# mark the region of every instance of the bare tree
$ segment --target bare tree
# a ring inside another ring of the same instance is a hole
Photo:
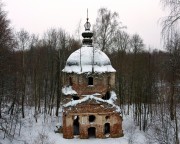
[[[62,79],[62,71],[63,67],[65,64],[65,49],[67,48],[68,42],[68,36],[66,32],[64,30],[60,29],[58,31],[58,45],[57,49],[58,51],[56,57],[56,82],[57,80],[56,99],[57,102],[56,105],[57,103],[56,107],[57,105],[56,110],[56,116],[58,116],[58,114],[60,106],[61,95]]]
[[[176,124],[176,143],[179,143],[178,132],[178,127],[177,114],[176,110],[177,108],[177,104],[178,98],[177,100],[178,93],[177,88],[178,90],[178,83],[180,79],[180,38],[179,34],[175,33],[174,35],[169,42],[168,42],[166,47],[169,52],[169,60],[167,62],[168,81],[170,85],[169,102],[169,106],[170,116],[171,120],[175,120]]]
[[[179,25],[180,13],[180,1],[178,0],[161,0],[162,5],[166,8],[169,8],[167,9],[171,11],[170,12],[168,16],[163,19],[162,20],[162,25],[163,27],[162,32],[163,36],[167,36],[167,32],[168,34],[171,30],[171,28],[177,26],[178,23]]]
[[[116,12],[112,12],[106,8],[100,8],[98,11],[98,15],[96,21],[96,23],[93,28],[94,34],[94,43],[103,51],[109,51],[113,43],[113,39],[115,35],[117,29],[119,25],[118,18],[118,13]]]
[[[75,36],[77,37],[79,42],[80,42],[81,36],[82,22],[82,20],[80,19],[77,25],[77,27],[75,31]]]
[[[8,80],[4,78],[7,78],[8,70],[9,63],[8,63],[10,58],[11,52],[10,50],[12,50],[14,42],[13,41],[13,35],[12,30],[10,26],[10,22],[7,18],[7,14],[3,9],[3,5],[1,1],[0,2],[0,119],[2,116],[2,104],[3,98],[5,94],[5,83],[9,81]]]
[[[47,80],[49,84],[47,86],[48,94],[47,101],[49,101],[49,111],[48,111],[51,116],[52,112],[52,111],[54,103],[56,88],[57,81],[55,79],[56,68],[55,66],[56,62],[55,59],[55,55],[58,44],[58,34],[57,30],[53,28],[54,29],[49,29],[45,34],[45,36],[44,40],[47,46],[48,53],[47,54],[48,63],[47,68]]]
[[[117,31],[114,38],[114,46],[113,51],[116,51],[117,55],[119,60],[117,62],[117,60],[115,61],[118,66],[116,69],[117,71],[117,78],[116,76],[117,82],[118,93],[120,100],[120,104],[123,104],[120,106],[123,106],[125,99],[125,78],[124,67],[124,63],[127,50],[128,52],[130,42],[130,38],[129,34],[124,31],[118,30]]]
[[[131,47],[131,51],[135,54],[136,54],[141,51],[144,46],[143,40],[142,39],[138,34],[134,34],[131,38],[130,43]]]
[[[3,5],[1,1],[0,2],[0,131],[3,132],[4,132],[4,137],[6,137],[10,136],[11,138],[13,137],[18,126],[17,127],[18,115],[19,114],[18,111],[19,110],[16,106],[15,114],[10,116],[9,118],[9,115],[7,115],[9,111],[8,110],[10,106],[5,104],[12,102],[10,101],[14,99],[14,98],[16,86],[14,85],[14,81],[16,81],[16,73],[14,69],[15,66],[16,68],[16,65],[14,61],[14,53],[15,53],[13,49],[14,47],[14,37],[12,28],[10,26],[10,22],[7,18],[7,14],[3,9]],[[10,113],[13,114],[13,111]]]
[[[18,32],[17,31],[16,38],[16,39],[18,47],[19,50],[22,51],[22,56],[21,61],[22,71],[21,75],[22,73],[21,81],[22,79],[21,87],[22,85],[21,89],[22,87],[21,91],[22,89],[21,100],[22,111],[22,115],[23,119],[25,117],[24,110],[24,104],[26,93],[26,88],[27,76],[26,72],[25,57],[25,50],[29,48],[29,39],[30,37],[28,32],[23,29],[21,30]]]

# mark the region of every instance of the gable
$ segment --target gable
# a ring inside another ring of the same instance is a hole
[[[101,108],[102,110],[103,108],[107,110],[109,109],[113,110],[112,109],[117,112],[120,112],[120,107],[118,106],[114,103],[115,101],[115,97],[112,96],[109,100],[104,100],[93,95],[89,95],[85,96],[83,99],[77,100],[72,100],[69,102],[63,105],[63,109],[64,107],[67,111],[67,107],[69,109],[71,109],[75,107],[79,109],[82,109],[88,106],[91,107],[92,107],[91,110],[94,106]],[[97,107],[96,109],[98,109]]]
[[[77,106],[72,107],[72,106],[64,108],[65,111],[69,113],[105,113],[112,112],[116,112],[116,107],[111,107],[113,106],[109,104],[104,102],[100,103],[98,103],[94,100],[90,100],[86,101],[76,105]]]

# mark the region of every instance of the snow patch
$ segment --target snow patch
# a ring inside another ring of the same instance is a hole
[[[61,71],[68,73],[75,73],[79,74],[84,73],[89,73],[93,71],[96,73],[114,72],[116,72],[116,71],[112,66],[110,60],[106,54],[100,50],[96,48],[89,46],[83,45],[82,47],[71,54],[67,60],[65,68]]]
[[[110,92],[111,96],[109,100],[104,100],[101,98],[96,97],[97,93],[90,95],[82,95],[85,96],[85,97],[79,100],[72,100],[69,102],[63,105],[63,107],[71,107],[76,106],[76,105],[86,101],[90,99],[90,100],[94,100],[92,99],[96,100],[97,103],[102,102],[108,103],[108,104],[112,105],[112,107],[116,108],[116,112],[122,113],[121,112],[120,107],[115,104],[114,103],[117,98],[116,93],[113,91]]]
[[[66,86],[62,88],[62,93],[65,95],[76,95],[78,93],[76,91],[72,89],[72,86]]]
[[[39,139],[38,143],[59,144],[67,144],[65,143],[72,144],[76,144],[74,143],[83,144],[112,144],[129,144],[130,140],[133,144],[146,144],[145,133],[140,131],[138,127],[135,126],[133,119],[133,108],[130,108],[130,115],[123,114],[123,122],[122,127],[123,125],[124,136],[119,138],[111,138],[103,139],[93,138],[85,139],[81,139],[77,136],[73,136],[77,138],[71,139],[64,139],[62,133],[55,133],[54,130],[58,124],[58,126],[62,126],[62,112],[60,109],[60,117],[56,117],[53,113],[52,116],[41,113],[39,115],[38,122],[36,122],[33,116],[35,111],[33,107],[30,108],[25,108],[26,112],[26,117],[25,119],[21,119],[23,124],[22,127],[20,137],[17,130],[17,135],[15,135],[15,138],[11,140],[7,138],[4,139],[4,132],[0,131],[0,144],[35,144],[35,142],[39,137],[41,134],[43,139]],[[134,128],[133,133],[135,139],[132,139],[131,131],[127,128]],[[55,111],[55,108],[52,110]],[[44,138],[45,135],[45,140]]]

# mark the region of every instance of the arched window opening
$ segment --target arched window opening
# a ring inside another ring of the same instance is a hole
[[[108,90],[106,93],[102,98],[104,100],[109,100],[111,96],[110,97],[110,92]]]
[[[73,129],[74,127],[73,134],[75,135],[79,135],[79,116],[74,116],[73,119],[74,119],[73,124]]]
[[[89,122],[94,122],[95,120],[95,116],[94,115],[90,115],[89,118]]]
[[[104,128],[104,134],[110,134],[110,123],[105,123]]]
[[[110,118],[110,116],[107,116],[105,118],[107,122]]]
[[[93,77],[88,77],[88,85],[93,85]]]
[[[69,77],[69,85],[72,86],[73,84],[72,77]]]

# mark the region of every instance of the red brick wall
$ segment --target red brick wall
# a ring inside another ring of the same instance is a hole
[[[101,107],[96,105],[97,109],[94,109],[93,106],[88,105],[82,109],[83,105],[79,105],[81,106],[75,107],[71,107],[71,109],[66,108],[65,110],[66,112],[66,117],[64,112],[63,119],[63,137],[66,138],[73,138],[73,120],[74,116],[79,116],[80,133],[79,137],[83,139],[85,139],[89,137],[88,134],[88,128],[93,127],[97,128],[96,129],[96,138],[103,138],[105,137],[104,132],[104,127],[105,123],[110,123],[110,137],[118,137],[123,136],[122,123],[122,119],[119,113],[114,112],[114,110],[110,108],[108,109],[104,109]],[[89,115],[93,115],[97,118],[96,119],[93,123],[88,121]],[[107,116],[111,117],[107,120],[106,121],[106,116]],[[83,120],[82,119],[83,116]],[[83,123],[81,122],[83,121]]]
[[[96,101],[90,100],[92,101],[85,102],[69,108],[64,108],[63,121],[63,137],[69,139],[74,137],[73,134],[73,120],[74,116],[79,116],[79,122],[80,128],[79,126],[80,133],[79,137],[83,139],[88,138],[88,128],[93,127],[97,128],[96,129],[96,137],[99,138],[103,138],[105,137],[104,132],[104,127],[105,123],[110,123],[110,137],[118,137],[123,136],[122,123],[122,119],[118,112],[117,114],[114,108],[106,103],[102,103],[98,104]],[[93,77],[93,86],[88,86],[88,76],[84,74],[79,75],[77,74],[65,74],[64,72],[64,80],[63,85],[65,86],[70,85],[69,77],[71,77],[72,83],[72,87],[78,94],[78,96],[84,95],[88,95],[96,93],[100,93],[103,97],[107,91],[112,90],[115,88],[115,73],[107,73],[99,75],[95,74],[91,77]],[[86,123],[82,123],[82,117],[88,119],[86,118],[90,115],[94,115],[98,118],[97,119],[94,123],[90,123],[86,121]],[[64,96],[64,101],[62,102],[66,103],[71,100],[71,96]],[[110,119],[106,120],[106,116],[110,116]]]
[[[105,93],[109,90],[110,90],[114,89],[115,85],[115,73],[106,73],[99,75],[96,74],[92,75],[93,79],[93,86],[88,86],[88,76],[85,74],[80,74],[82,75],[76,74],[68,74],[64,73],[64,80],[63,85],[70,85],[69,78],[71,77],[73,85],[72,84],[73,89],[77,92],[79,96],[82,95],[87,95],[97,93],[101,93],[99,94],[105,95]]]
[[[74,124],[70,123],[70,121],[67,121],[67,116],[64,112],[63,115],[63,137],[69,139],[70,139],[74,138],[73,133],[73,125]]]

